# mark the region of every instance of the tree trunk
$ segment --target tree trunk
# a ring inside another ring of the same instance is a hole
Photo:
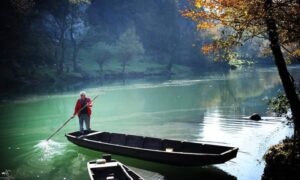
[[[102,77],[103,69],[103,63],[104,65],[103,61],[99,60],[98,59],[98,63],[100,74]]]
[[[65,53],[65,45],[64,38],[61,38],[61,43],[60,41],[61,45],[61,55],[58,66],[58,71],[57,71],[59,75],[63,73],[64,67],[63,68],[64,63]]]
[[[54,57],[55,65],[56,69],[58,69],[59,55],[59,45],[57,44],[55,44]]]
[[[78,51],[78,47],[75,41],[75,44],[73,46],[72,61],[73,65],[73,70],[74,72],[78,70],[77,59]]]
[[[64,36],[64,32],[62,29],[61,32],[59,39],[59,46],[58,46],[60,49],[60,55],[58,59],[57,68],[57,74],[60,75],[63,71],[64,66],[63,65],[64,60],[65,56],[65,47]]]
[[[121,61],[122,65],[122,72],[123,76],[125,76],[126,66],[128,63],[130,59],[131,61],[131,55],[127,53],[124,53],[122,57],[121,56],[122,60],[121,59],[122,63]]]
[[[171,74],[173,65],[173,62],[172,55],[168,62],[166,69],[167,69],[167,72]]]
[[[72,16],[71,23],[70,33],[70,37],[72,44],[73,48],[72,57],[73,70],[74,72],[78,70],[77,61],[77,56],[79,48],[77,43],[73,35],[74,31],[73,30],[73,18]]]
[[[124,75],[125,74],[126,66],[126,62],[122,62],[122,74]]]
[[[280,77],[284,88],[285,93],[290,105],[292,113],[295,126],[296,129],[299,130],[300,112],[300,103],[295,87],[293,80],[287,69],[286,63],[280,47],[279,36],[277,31],[276,22],[273,16],[272,11],[272,0],[265,0],[264,9],[265,7],[266,15],[266,22],[268,35],[269,37],[270,45]]]

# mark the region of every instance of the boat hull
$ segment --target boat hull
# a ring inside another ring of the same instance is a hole
[[[213,154],[203,153],[181,152],[168,152],[159,150],[140,148],[133,147],[115,144],[92,140],[85,138],[78,138],[78,137],[66,134],[67,139],[71,142],[79,146],[90,149],[102,152],[127,156],[155,162],[173,165],[182,166],[200,166],[223,163],[231,159],[236,157],[239,148],[230,148],[225,152],[219,154],[211,153]]]
[[[108,162],[106,158],[102,159],[94,160],[88,162],[87,165],[88,172],[91,180],[104,180],[111,179],[130,180],[144,180],[141,176],[122,163],[116,160],[114,160],[110,159]]]

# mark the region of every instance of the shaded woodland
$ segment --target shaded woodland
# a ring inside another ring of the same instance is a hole
[[[226,72],[231,68],[226,62],[214,62],[212,58],[206,56],[199,50],[203,44],[211,41],[212,35],[208,33],[196,31],[195,23],[181,16],[180,11],[188,2],[183,1],[163,0],[145,1],[133,0],[129,1],[107,0],[102,1],[74,0],[10,0],[1,2],[1,29],[0,34],[1,49],[0,58],[1,86],[15,88],[24,85],[42,86],[46,84],[54,84],[62,82],[66,84],[85,80],[109,80],[126,78],[165,77],[190,75],[214,71],[219,72]],[[268,57],[259,57],[253,50],[253,46],[249,45],[240,49],[252,60],[261,64],[272,64],[270,60],[260,61]]]

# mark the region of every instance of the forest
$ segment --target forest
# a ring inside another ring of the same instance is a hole
[[[67,82],[71,83],[92,80],[101,81],[128,78],[132,79],[148,77],[161,77],[182,76],[194,74],[204,74],[208,72],[227,72],[231,67],[227,62],[223,61],[216,63],[213,58],[203,54],[201,46],[211,41],[213,37],[222,31],[216,29],[210,32],[198,32],[195,23],[184,17],[180,13],[188,3],[184,1],[164,0],[144,1],[134,0],[130,1],[106,0],[102,1],[74,0],[45,0],[41,1],[33,0],[12,0],[2,2],[1,21],[2,26],[0,34],[1,42],[1,54],[0,58],[1,68],[1,86],[14,89],[20,85],[29,86],[42,86],[46,84],[60,86]],[[231,64],[253,64],[268,65],[272,64],[268,54],[263,52],[262,47],[252,46],[261,42],[258,38],[238,49],[236,54],[232,53]]]

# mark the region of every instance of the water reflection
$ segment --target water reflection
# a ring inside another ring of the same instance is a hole
[[[204,120],[204,128],[199,133],[199,141],[213,142],[219,144],[233,144],[239,148],[238,157],[225,164],[218,165],[216,166],[235,175],[241,179],[259,179],[263,171],[264,163],[262,158],[268,147],[275,143],[286,136],[291,135],[291,129],[287,126],[285,124],[284,118],[268,117],[263,116],[261,121],[257,122],[241,116],[242,115],[231,113],[225,109],[214,108],[207,110]]]

